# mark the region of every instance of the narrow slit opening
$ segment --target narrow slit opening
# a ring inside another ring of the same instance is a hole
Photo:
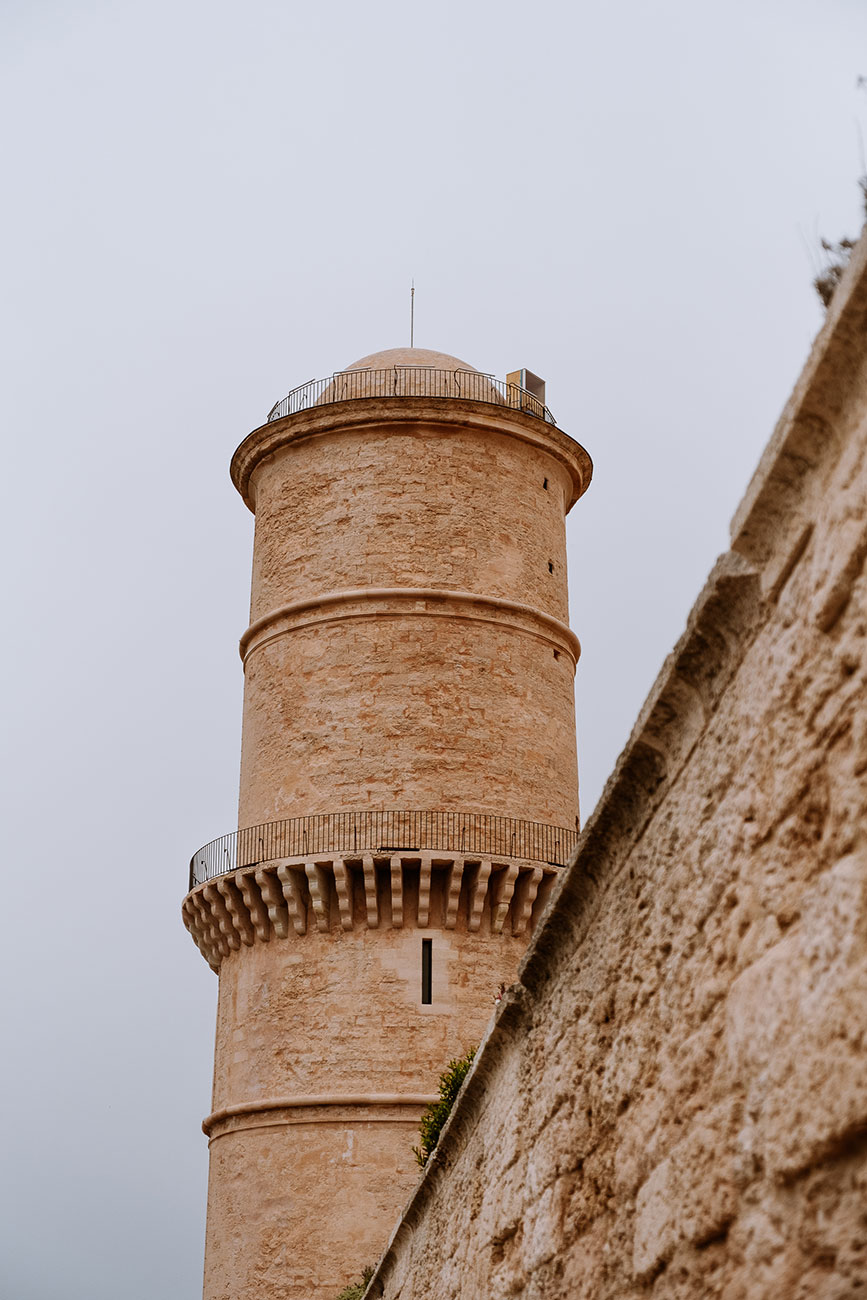
[[[432,939],[422,939],[421,1001],[423,1005],[431,1005],[432,1001]]]

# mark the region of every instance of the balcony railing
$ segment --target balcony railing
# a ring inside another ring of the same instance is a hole
[[[246,867],[279,859],[368,853],[381,854],[410,854],[423,851],[515,858],[564,866],[577,842],[577,830],[489,814],[413,810],[409,811],[369,811],[323,814],[281,820],[235,831],[209,843],[195,853],[190,864],[190,890],[215,877]]]
[[[551,424],[557,424],[548,408],[532,393],[516,384],[474,371],[458,369],[450,370],[419,366],[398,366],[382,369],[362,369],[336,372],[328,379],[312,380],[296,388],[274,406],[268,414],[268,423],[316,406],[361,398],[402,397],[457,398],[503,406],[522,411]]]

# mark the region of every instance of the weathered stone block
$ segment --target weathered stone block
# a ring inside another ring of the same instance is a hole
[[[867,852],[846,857],[829,870],[805,899],[803,919],[796,932],[780,942],[737,979],[728,998],[727,1050],[737,1086],[744,1088],[747,1116],[743,1140],[773,1175],[789,1176],[812,1164],[823,1154],[867,1126],[867,1071],[864,1064],[867,1028],[864,1009],[867,1004]]]
[[[681,1241],[699,1246],[720,1233],[734,1216],[736,1203],[736,1175],[731,1138],[737,1126],[739,1107],[737,1102],[727,1100],[695,1123],[691,1130],[656,1168],[637,1194],[633,1267],[638,1280],[646,1279],[660,1263],[668,1259]]]

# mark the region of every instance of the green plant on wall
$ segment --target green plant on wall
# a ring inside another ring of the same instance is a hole
[[[842,278],[857,240],[844,237],[837,242],[820,239],[822,265],[818,269],[813,281],[813,285],[823,305],[827,310],[836,289]],[[867,216],[867,175],[862,175],[858,182],[861,193],[864,215]],[[863,83],[867,89],[867,78],[859,78],[859,86]]]
[[[422,1116],[419,1129],[421,1142],[420,1146],[412,1148],[418,1164],[423,1167],[437,1144],[441,1131],[447,1120],[466,1076],[471,1068],[477,1049],[472,1048],[462,1057],[451,1060],[439,1079],[439,1100],[426,1108]]]
[[[361,1300],[375,1270],[373,1266],[368,1266],[363,1269],[361,1280],[350,1284],[343,1288],[337,1296],[335,1300]]]

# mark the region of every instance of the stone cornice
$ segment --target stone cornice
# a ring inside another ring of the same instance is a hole
[[[460,927],[480,938],[527,934],[558,871],[556,866],[496,855],[434,851],[382,853],[329,853],[263,863],[216,876],[188,893],[181,907],[184,923],[200,951],[215,972],[229,954],[254,943],[305,936],[312,929],[327,934],[335,924],[346,932],[383,928],[454,929]],[[418,873],[417,902],[408,916],[404,895],[404,869]],[[435,869],[440,874],[442,896],[435,908],[430,901]]]
[[[386,1109],[397,1107],[410,1107],[414,1109],[434,1104],[438,1099],[438,1095],[423,1093],[361,1093],[347,1094],[326,1093],[264,1099],[236,1104],[216,1109],[202,1121],[202,1130],[210,1137],[217,1126],[228,1121],[242,1120],[272,1112],[345,1108]],[[289,1118],[271,1123],[292,1122]],[[394,1122],[391,1116],[387,1122]],[[228,1131],[239,1131],[235,1128]]]
[[[551,615],[529,605],[499,597],[490,597],[476,593],[435,588],[375,588],[371,587],[330,592],[289,603],[255,620],[242,636],[239,647],[242,660],[273,637],[307,625],[351,618],[381,618],[399,616],[427,617],[446,616],[496,623],[541,637],[560,651],[566,651],[575,665],[580,655],[580,642],[568,625]]]
[[[407,425],[428,427],[434,437],[437,430],[456,426],[484,433],[496,433],[516,438],[545,452],[561,463],[574,484],[567,512],[586,490],[592,477],[592,461],[583,447],[557,427],[515,409],[465,399],[389,397],[355,399],[311,408],[265,424],[253,430],[237,448],[232,458],[230,472],[234,484],[251,510],[255,512],[255,490],[250,478],[260,462],[288,445],[321,436],[368,430],[383,434],[403,433]]]

